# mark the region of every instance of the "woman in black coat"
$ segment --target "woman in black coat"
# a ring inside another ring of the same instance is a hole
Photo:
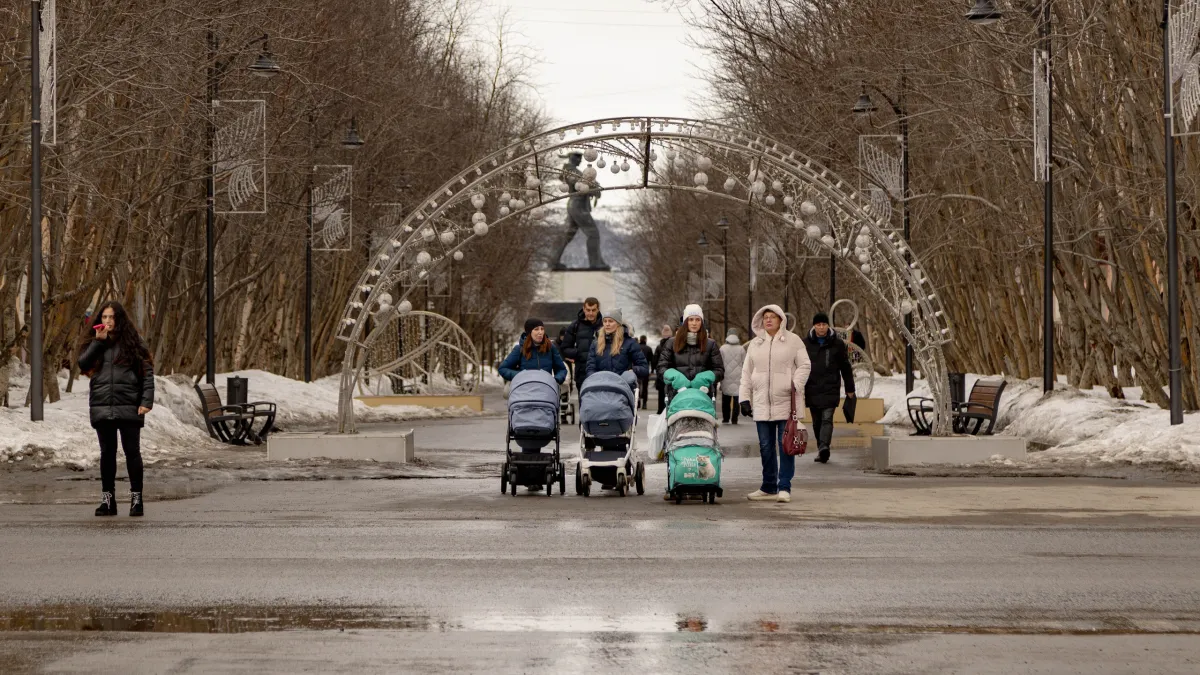
[[[94,337],[83,347],[79,359],[80,370],[90,378],[89,403],[91,424],[97,431],[101,453],[102,502],[95,512],[96,516],[111,516],[117,513],[114,497],[118,435],[125,455],[131,491],[130,516],[142,516],[144,512],[142,497],[143,465],[140,453],[140,432],[144,424],[144,417],[154,405],[154,380],[151,356],[124,309],[118,302],[111,301],[100,307],[99,322],[88,331],[94,330]]]
[[[716,382],[720,382],[724,375],[723,361],[717,343],[708,337],[703,324],[703,313],[699,305],[691,304],[685,309],[683,322],[676,332],[673,342],[660,354],[657,366],[659,373],[664,373],[668,370],[674,368],[691,380],[704,371],[712,371]],[[674,392],[669,392],[668,398],[672,397]],[[714,396],[714,392],[710,390],[709,395]]]

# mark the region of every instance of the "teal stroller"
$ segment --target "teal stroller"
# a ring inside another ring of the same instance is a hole
[[[664,374],[664,379],[674,393],[667,407],[667,433],[665,447],[668,469],[667,496],[679,505],[683,500],[699,498],[703,502],[715,504],[717,498],[724,495],[720,484],[723,456],[717,438],[717,411],[713,400],[708,393],[716,383],[712,372],[703,372],[690,382],[679,370],[671,369]]]

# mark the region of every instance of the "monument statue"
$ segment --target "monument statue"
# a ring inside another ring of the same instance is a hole
[[[568,269],[561,259],[567,247],[581,229],[586,237],[588,260],[588,270],[609,271],[611,267],[606,264],[601,255],[599,230],[591,214],[593,200],[599,201],[600,192],[597,185],[586,184],[584,192],[578,189],[584,180],[583,173],[578,169],[584,155],[580,152],[571,152],[561,171],[562,178],[568,186],[570,194],[568,201],[567,230],[561,240],[553,258],[555,271],[562,271]]]

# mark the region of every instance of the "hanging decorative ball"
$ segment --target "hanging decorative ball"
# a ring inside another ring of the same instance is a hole
[[[539,219],[543,218],[545,212],[543,208],[539,206],[534,208],[530,211],[531,218],[535,219]]]
[[[724,183],[724,190],[728,192],[732,192],[737,186],[737,181],[732,177],[728,177]]]
[[[406,224],[403,228],[403,232],[406,233],[411,233],[413,230],[412,226]]]
[[[409,314],[412,310],[412,303],[408,300],[403,300],[397,307],[400,314]]]
[[[686,168],[686,161],[681,157],[677,157],[673,162],[673,166],[677,169],[682,170]]]
[[[912,313],[914,309],[913,303],[909,300],[901,300],[900,306],[900,310],[903,315],[908,315]]]
[[[499,210],[499,215],[502,217],[506,217],[511,213],[511,209],[507,206],[502,206]]]
[[[752,192],[757,195],[763,195],[766,191],[766,183],[760,180],[757,180],[752,184],[751,189]]]
[[[526,187],[530,189],[530,190],[534,190],[541,186],[541,180],[534,175],[529,175],[526,179]]]
[[[514,209],[516,208],[516,204],[519,200],[516,197],[510,198],[507,203],[507,204],[510,209]]]
[[[472,223],[475,224],[479,223],[486,222],[486,215],[481,212],[477,212],[472,215]]]
[[[649,158],[651,162],[653,162],[657,161],[658,157],[657,151],[652,149],[650,152]]]
[[[416,257],[416,261],[418,265],[428,265],[431,261],[431,255],[426,251],[420,251]]]
[[[582,173],[583,179],[589,182],[595,181],[597,177],[597,169],[591,166],[589,166],[584,169]]]
[[[526,201],[519,199],[515,199],[511,205],[512,210],[518,210],[522,209],[526,207]]]
[[[709,157],[703,156],[699,156],[696,161],[697,167],[702,171],[707,171],[711,169],[712,165],[712,161]]]
[[[783,192],[783,183],[779,180],[775,180],[772,184],[772,190],[776,192]]]
[[[707,186],[701,185],[696,188],[698,191],[696,194],[697,199],[703,200],[707,198],[707,194],[709,190]]]
[[[774,206],[776,202],[775,196],[771,195],[767,195],[764,200],[764,203],[768,206]]]
[[[807,200],[802,202],[801,207],[801,213],[806,216],[811,216],[816,214],[818,210],[815,204]]]
[[[614,162],[610,168],[611,173],[615,174],[619,174],[622,170],[620,165]]]
[[[434,239],[435,234],[432,228],[427,228],[422,229],[421,234],[422,238],[427,241]]]
[[[578,192],[585,192],[589,191],[590,187],[589,183],[581,180],[575,183],[575,190]]]
[[[870,257],[868,253],[864,251],[861,251],[857,254],[857,258],[860,263],[865,264],[869,262]]]
[[[694,183],[698,186],[707,186],[709,179],[706,173],[702,172],[697,172],[694,177]]]
[[[826,246],[830,248],[834,247],[836,243],[833,237],[827,234],[822,237],[821,238],[822,243]]]
[[[489,230],[489,226],[484,222],[479,222],[474,225],[474,232],[476,235],[481,237],[486,235]]]
[[[393,301],[393,297],[388,293],[384,293],[379,296],[378,301],[381,311],[384,306],[391,306]]]
[[[464,253],[461,251],[455,251],[453,254],[453,259],[456,261],[462,261],[464,257]]]
[[[583,154],[584,158],[587,162],[595,162],[599,156],[598,151],[594,148],[586,148]]]
[[[625,172],[629,171],[630,167],[629,163],[627,160],[623,160],[621,164],[621,171]]]
[[[499,199],[500,203],[505,203],[509,202],[512,198],[511,194],[507,191],[502,193]]]
[[[872,270],[872,269],[871,265],[863,263],[860,268],[861,270],[864,274],[870,274]]]
[[[596,162],[597,168],[601,169],[606,168],[607,164],[606,160],[601,156]]]
[[[444,231],[440,236],[440,240],[443,244],[448,245],[452,245],[456,238],[456,234],[452,231]]]
[[[526,191],[525,196],[525,200],[531,202],[536,200],[539,194],[535,191]]]
[[[486,197],[482,194],[477,193],[472,195],[471,200],[472,205],[477,209],[482,209],[486,202]]]
[[[806,235],[811,239],[816,239],[820,238],[821,234],[821,228],[816,225],[809,225],[806,229]]]
[[[675,150],[669,148],[666,152],[666,156],[668,160],[673,161],[677,158],[678,154]]]
[[[859,234],[856,238],[855,242],[857,247],[863,249],[868,248],[871,242],[870,237],[864,234]]]
[[[783,202],[785,206],[790,208],[794,205],[795,199],[792,195],[788,195],[784,197]]]

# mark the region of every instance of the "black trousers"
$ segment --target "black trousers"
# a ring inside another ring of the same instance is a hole
[[[815,436],[819,452],[826,455],[830,452],[830,449],[834,427],[833,418],[837,408],[819,408],[809,407]]]
[[[722,394],[721,399],[722,423],[728,423],[732,418],[732,422],[736,424],[739,416],[739,397]]]
[[[639,409],[646,409],[648,401],[649,377],[645,378],[639,378]]]
[[[117,468],[117,456],[118,436],[125,455],[131,491],[141,493],[143,481],[143,463],[140,451],[140,437],[141,427],[135,423],[110,422],[100,424],[96,427],[101,453],[100,465],[103,492],[115,492],[115,483]]]
[[[662,414],[666,407],[666,385],[664,383],[658,387],[658,405],[657,414]]]

